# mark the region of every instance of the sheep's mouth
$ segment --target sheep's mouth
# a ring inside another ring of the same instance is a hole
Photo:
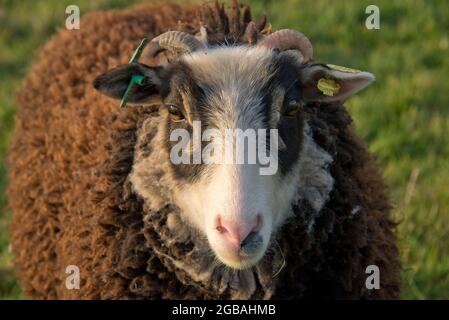
[[[220,261],[220,262],[231,268],[241,270],[250,268],[256,265],[261,259],[263,255],[263,254],[248,256],[247,254],[246,256],[240,255],[229,255],[217,254],[216,252],[216,256]]]

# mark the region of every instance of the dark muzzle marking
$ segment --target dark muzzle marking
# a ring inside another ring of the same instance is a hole
[[[240,248],[240,255],[243,256],[248,256],[252,255],[258,251],[263,243],[263,240],[261,236],[258,232],[251,232],[242,242]]]

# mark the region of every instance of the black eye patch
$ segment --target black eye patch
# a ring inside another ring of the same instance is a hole
[[[193,73],[188,66],[180,63],[170,68],[170,88],[165,92],[164,103],[183,107],[183,111],[189,118],[190,122],[176,123],[169,122],[166,133],[168,138],[174,129],[182,127],[188,130],[191,138],[193,136],[192,121],[201,120],[202,131],[214,127],[220,119],[210,118],[211,113],[210,106],[207,102],[212,94],[216,94],[213,89],[198,80],[201,87],[193,77]],[[261,96],[261,102],[256,112],[252,115],[258,119],[262,119],[261,127],[269,129],[272,122],[274,103],[280,103],[278,98],[274,97],[274,92],[281,87],[285,93],[284,102],[288,100],[299,100],[299,89],[297,85],[296,70],[292,64],[282,63],[275,66],[275,74],[261,89],[254,90],[254,94]],[[281,174],[288,174],[299,157],[299,151],[301,147],[303,122],[301,116],[293,116],[288,119],[281,118],[278,129],[278,134],[286,146],[279,151],[279,169]],[[189,183],[198,181],[205,172],[208,165],[203,163],[197,164],[192,163],[192,155],[190,155],[190,163],[186,164],[181,163],[172,164],[173,172],[177,179]],[[167,143],[169,151],[178,141]],[[205,148],[209,142],[203,141],[201,151]],[[185,107],[185,100],[191,102]],[[220,111],[214,114],[220,115]],[[216,108],[224,107],[220,105]]]

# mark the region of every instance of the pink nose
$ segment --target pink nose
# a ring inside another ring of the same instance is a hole
[[[252,232],[256,232],[260,231],[263,222],[261,215],[257,215],[254,220],[250,222],[234,221],[226,220],[219,215],[218,215],[216,219],[216,229],[220,234],[226,242],[227,242],[237,249],[240,249],[242,243]]]

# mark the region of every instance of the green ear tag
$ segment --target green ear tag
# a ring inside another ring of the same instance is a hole
[[[340,90],[340,86],[335,80],[331,79],[322,78],[317,82],[317,87],[324,95],[329,96],[334,96],[334,94],[337,94]]]
[[[129,63],[136,63],[140,57],[144,48],[147,44],[148,43],[148,39],[147,38],[143,38],[141,42],[138,47],[133,54],[133,55],[129,61]]]
[[[120,108],[125,108],[127,103],[127,100],[135,85],[142,85],[144,81],[144,76],[142,75],[137,74],[133,74],[126,90],[121,100],[120,104]],[[141,42],[140,44],[133,54],[130,60],[129,59],[129,63],[134,63],[138,62],[144,48],[147,44],[148,43],[148,39],[144,38]]]
[[[130,82],[121,100],[120,104],[120,108],[122,108],[126,107],[126,104],[130,94],[133,89],[135,85],[142,85],[144,80],[144,77],[145,76],[133,74]]]

